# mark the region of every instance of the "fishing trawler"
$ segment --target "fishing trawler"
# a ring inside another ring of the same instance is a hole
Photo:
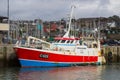
[[[95,39],[92,37],[83,37],[77,38],[73,36],[70,36],[71,22],[74,6],[73,6],[71,10],[71,12],[69,22],[69,27],[67,31],[63,37],[56,37],[54,42],[52,43],[47,42],[41,39],[30,36],[28,38],[25,44],[26,45],[21,45],[19,41],[18,41],[14,47],[14,49],[16,53],[22,67],[47,67],[62,66],[66,66],[79,65],[89,63],[93,63],[95,64],[100,63],[102,62],[101,58],[100,49],[100,43],[99,39]]]

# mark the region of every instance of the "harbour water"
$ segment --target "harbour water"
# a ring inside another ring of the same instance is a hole
[[[18,67],[6,68],[0,68],[0,80],[119,80],[120,78],[120,64],[113,64],[109,65],[95,66],[87,65],[89,66],[80,66],[66,67],[62,67],[46,68],[22,68]]]

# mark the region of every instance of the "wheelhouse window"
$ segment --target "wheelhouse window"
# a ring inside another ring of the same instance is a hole
[[[70,42],[73,43],[73,40]]]
[[[66,40],[62,40],[61,43],[65,43]]]
[[[70,40],[68,40],[67,43],[70,43]]]
[[[82,40],[79,40],[80,45],[82,45]]]

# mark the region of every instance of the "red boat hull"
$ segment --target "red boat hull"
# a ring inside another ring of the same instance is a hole
[[[28,48],[18,47],[14,47],[14,48],[19,59],[21,64],[21,66],[25,67],[26,65],[26,67],[29,66],[42,66],[40,67],[45,66],[68,66],[76,64],[92,63],[96,63],[98,60],[98,56],[87,56],[73,55],[71,54],[67,55],[69,54],[59,53],[61,52],[57,53],[56,51],[51,51],[36,49]]]

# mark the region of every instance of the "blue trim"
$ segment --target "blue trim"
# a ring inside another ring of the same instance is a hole
[[[61,67],[64,66],[62,67],[67,66],[71,66],[71,64],[69,63],[63,63],[49,62],[38,61],[26,60],[20,60],[21,66],[24,67],[33,67],[31,66],[35,67],[39,67],[37,66],[42,67],[48,67],[61,66]]]

